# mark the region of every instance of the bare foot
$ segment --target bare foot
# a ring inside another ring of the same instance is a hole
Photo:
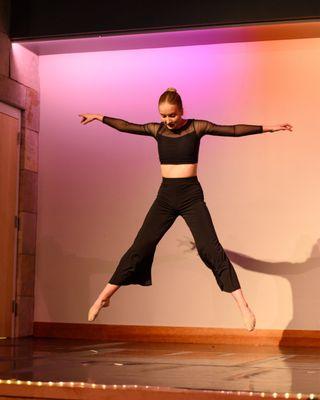
[[[101,308],[109,306],[110,300],[111,299],[106,299],[104,300],[96,300],[96,301],[89,310],[88,315],[88,321],[92,322],[93,321],[95,320]]]
[[[244,324],[248,331],[253,331],[255,328],[256,321],[254,313],[253,313],[249,307],[245,307],[242,311],[243,320]]]

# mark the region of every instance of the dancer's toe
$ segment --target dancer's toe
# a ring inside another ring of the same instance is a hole
[[[98,314],[101,309],[101,308],[106,307],[109,305],[109,299],[105,299],[107,300],[98,301],[97,300],[89,310],[88,315],[88,321],[92,322],[93,321],[95,320],[98,315]]]
[[[254,314],[247,306],[247,308],[243,314],[243,319],[245,326],[248,331],[252,331],[255,329],[256,319]]]

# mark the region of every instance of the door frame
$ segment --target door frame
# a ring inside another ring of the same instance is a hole
[[[20,170],[20,162],[21,140],[21,110],[12,106],[7,104],[0,101],[0,112],[14,118],[18,120],[18,129],[20,137],[19,144],[17,147],[18,151],[17,158],[17,164],[16,169],[17,177],[16,196],[15,215],[19,218],[19,202]],[[13,270],[13,300],[16,305],[17,292],[16,294],[17,286],[17,273],[18,251],[18,229],[15,229],[14,247]],[[16,314],[12,313],[11,326],[11,336],[15,338],[15,315]]]

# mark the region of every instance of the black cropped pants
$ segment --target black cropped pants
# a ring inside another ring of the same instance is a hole
[[[241,288],[235,270],[219,241],[208,209],[205,202],[202,188],[197,176],[183,178],[163,178],[156,198],[150,208],[137,235],[129,249],[123,254],[117,267],[109,282],[116,285],[122,285],[137,284],[145,286],[152,284],[151,269],[157,244],[172,225],[179,214],[184,218],[192,233],[199,256],[208,268],[212,271],[220,289],[226,293]]]

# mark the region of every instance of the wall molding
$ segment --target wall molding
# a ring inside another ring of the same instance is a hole
[[[314,330],[266,330],[260,329],[250,332],[243,329],[217,328],[187,327],[151,326],[121,325],[109,325],[99,324],[77,323],[34,322],[34,336],[39,337],[62,338],[102,340],[123,341],[154,342],[188,343],[211,344],[231,344],[265,346],[265,345],[276,346],[315,347],[320,347],[320,331]]]

